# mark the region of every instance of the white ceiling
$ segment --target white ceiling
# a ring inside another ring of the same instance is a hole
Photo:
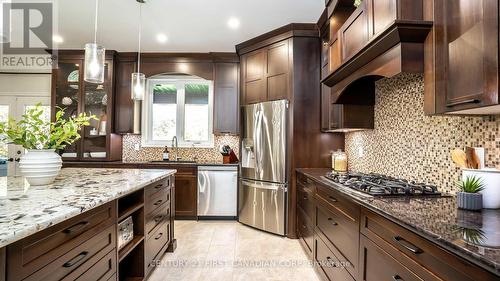
[[[259,35],[289,23],[316,23],[324,8],[324,0],[148,0],[143,6],[142,39],[142,52],[233,52],[235,45]],[[139,4],[134,0],[100,0],[99,11],[98,42],[107,48],[120,51],[137,51],[139,14]],[[93,41],[95,0],[56,0],[58,13],[57,17],[58,33],[65,41],[58,48],[65,49],[83,48],[84,44]],[[241,23],[239,29],[233,30],[229,28],[227,22],[232,17],[237,17]],[[168,41],[162,45],[155,38],[160,32],[168,36]]]

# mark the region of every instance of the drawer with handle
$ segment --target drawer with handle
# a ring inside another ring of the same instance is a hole
[[[116,279],[116,252],[113,250],[106,254],[104,251],[93,257],[86,262],[77,269],[63,279],[65,281],[85,281],[90,280],[105,281],[109,280],[113,278]]]
[[[326,207],[332,211],[336,212],[350,220],[354,223],[359,224],[360,214],[360,206],[344,196],[338,191],[333,188],[317,184],[315,197],[318,203]]]
[[[167,178],[156,182],[146,187],[145,190],[146,198],[154,193],[161,191],[165,191],[169,189],[170,187],[171,177],[167,177]]]
[[[326,275],[327,279],[325,280],[333,280],[353,281],[355,280],[349,273],[346,269],[350,266],[348,262],[340,260],[334,255],[326,245],[319,237],[315,237],[314,241],[315,251],[315,259],[317,262],[317,266],[321,268],[318,270],[322,275]]]
[[[169,205],[167,201],[161,205],[161,206],[150,213],[146,216],[146,223],[145,227],[147,235],[150,235],[157,226],[162,223],[169,220],[170,218],[170,203]]]
[[[463,281],[484,280],[498,280],[498,278],[487,272],[473,265],[469,262],[453,254],[433,243],[377,214],[363,208],[361,222],[361,233],[380,246],[386,244],[391,246],[384,249],[399,261],[411,261],[404,265],[415,272],[420,268],[424,268],[437,276],[446,280],[459,280]],[[411,267],[414,264],[418,264],[418,266]]]
[[[150,213],[158,208],[165,203],[169,202],[170,200],[170,189],[163,189],[159,191],[148,195],[146,195],[145,204],[145,211],[146,215]]]
[[[101,253],[107,253],[115,249],[116,243],[116,226],[114,225],[109,226],[100,233],[85,241],[83,243],[51,261],[51,262],[26,278],[21,280],[31,281],[44,280],[44,281],[61,280],[74,271],[78,269],[95,256]],[[8,272],[9,280],[20,280],[15,272]]]
[[[300,184],[298,185],[297,194],[297,200],[298,204],[305,212],[309,218],[309,219],[313,220],[314,218],[314,193],[313,189],[303,186]]]
[[[39,232],[12,244],[7,247],[7,257],[9,261],[7,270],[10,274],[9,280],[20,280],[46,266],[51,262],[62,256],[79,245],[95,236],[108,226],[113,225],[116,220],[116,210],[114,202],[112,202],[96,208]]]
[[[170,231],[170,222],[166,222],[161,225],[155,229],[155,230],[146,242],[146,274],[154,268],[156,259],[160,259],[162,254],[166,249],[167,244],[169,243]]]
[[[337,212],[333,212],[322,206],[318,205],[316,208],[316,233],[321,236],[324,240],[336,254],[339,258],[343,258],[351,263],[352,266],[348,268],[352,275],[356,276],[358,265],[359,243],[359,226]]]
[[[299,237],[302,240],[308,255],[312,255],[313,250],[314,232],[314,228],[312,224],[309,220],[300,206],[298,206],[297,209],[297,229]]]
[[[412,271],[402,263],[400,259],[397,260],[390,255],[377,245],[361,234],[360,242],[361,268],[360,272],[361,276],[361,280],[366,281],[393,280],[392,281],[424,281],[441,280],[422,269],[417,273]]]

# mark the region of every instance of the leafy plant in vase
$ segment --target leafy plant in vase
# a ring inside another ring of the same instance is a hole
[[[459,182],[458,187],[460,191],[457,194],[457,202],[458,208],[462,209],[471,210],[478,210],[482,209],[482,193],[478,193],[484,189],[484,185],[481,179],[475,176],[467,176],[463,180]]]
[[[54,122],[48,121],[43,118],[44,112],[40,103],[32,108],[27,109],[21,120],[17,121],[12,118],[5,122],[0,122],[0,139],[2,142],[20,145],[28,151],[20,159],[20,166],[21,173],[31,185],[46,185],[52,183],[58,175],[61,169],[62,161],[60,156],[54,151],[63,149],[77,141],[81,137],[79,132],[83,126],[89,125],[89,121],[96,118],[94,115],[88,116],[84,113],[65,119],[64,116],[65,111],[60,107],[56,113]]]

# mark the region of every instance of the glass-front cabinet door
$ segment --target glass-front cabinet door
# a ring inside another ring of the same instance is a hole
[[[80,60],[66,60],[64,61],[59,61],[57,70],[55,68],[56,76],[56,83],[55,102],[56,106],[65,109],[64,119],[71,116],[75,116],[79,113],[80,93],[82,74],[81,68],[83,62]],[[62,157],[67,160],[76,159],[79,157],[79,142],[76,142],[72,145],[67,147],[60,152]]]
[[[107,138],[108,134],[110,131],[110,125],[108,121],[108,99],[112,90],[109,81],[109,63],[105,63],[105,80],[103,84],[97,84],[84,82],[84,89],[83,93],[84,97],[83,110],[87,115],[95,115],[97,119],[90,121],[90,125],[84,128],[84,134],[82,156],[84,159],[93,158],[106,158]]]

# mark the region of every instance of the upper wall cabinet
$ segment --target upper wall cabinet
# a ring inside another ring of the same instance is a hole
[[[426,42],[425,73],[425,109],[427,114],[500,114],[499,91],[499,11],[498,0],[476,0],[474,1],[434,1],[434,7],[425,15],[434,20],[435,25]]]
[[[378,57],[399,45],[401,46],[398,50],[400,57],[423,57],[423,43],[432,26],[432,22],[423,20],[423,0],[364,0],[355,10],[352,5],[353,1],[331,1],[327,11],[332,11],[329,20],[329,73],[323,78],[322,82],[331,87],[348,77]],[[353,81],[361,77],[356,77]]]
[[[214,124],[213,129],[215,134],[239,134],[239,67],[238,63],[215,63],[214,100]]]
[[[289,50],[290,38],[243,55],[241,57],[241,70],[243,83],[242,88],[243,104],[249,104],[268,101],[284,99],[288,98],[289,88],[289,74],[290,70],[289,63]]]
[[[85,126],[80,133],[82,137],[72,145],[65,148],[60,154],[64,160],[112,161],[121,159],[121,137],[113,132],[114,118],[114,108],[115,97],[114,93],[115,85],[114,81],[115,57],[115,51],[110,51],[106,52],[105,70],[105,76],[104,83],[100,84],[89,83],[83,80],[84,64],[84,52],[80,50],[69,50],[63,51],[58,51],[57,66],[53,71],[52,84],[52,99],[53,113],[54,115],[57,107],[66,108],[65,117],[73,116],[84,112],[88,115],[95,115],[97,119],[91,120],[89,126]]]

